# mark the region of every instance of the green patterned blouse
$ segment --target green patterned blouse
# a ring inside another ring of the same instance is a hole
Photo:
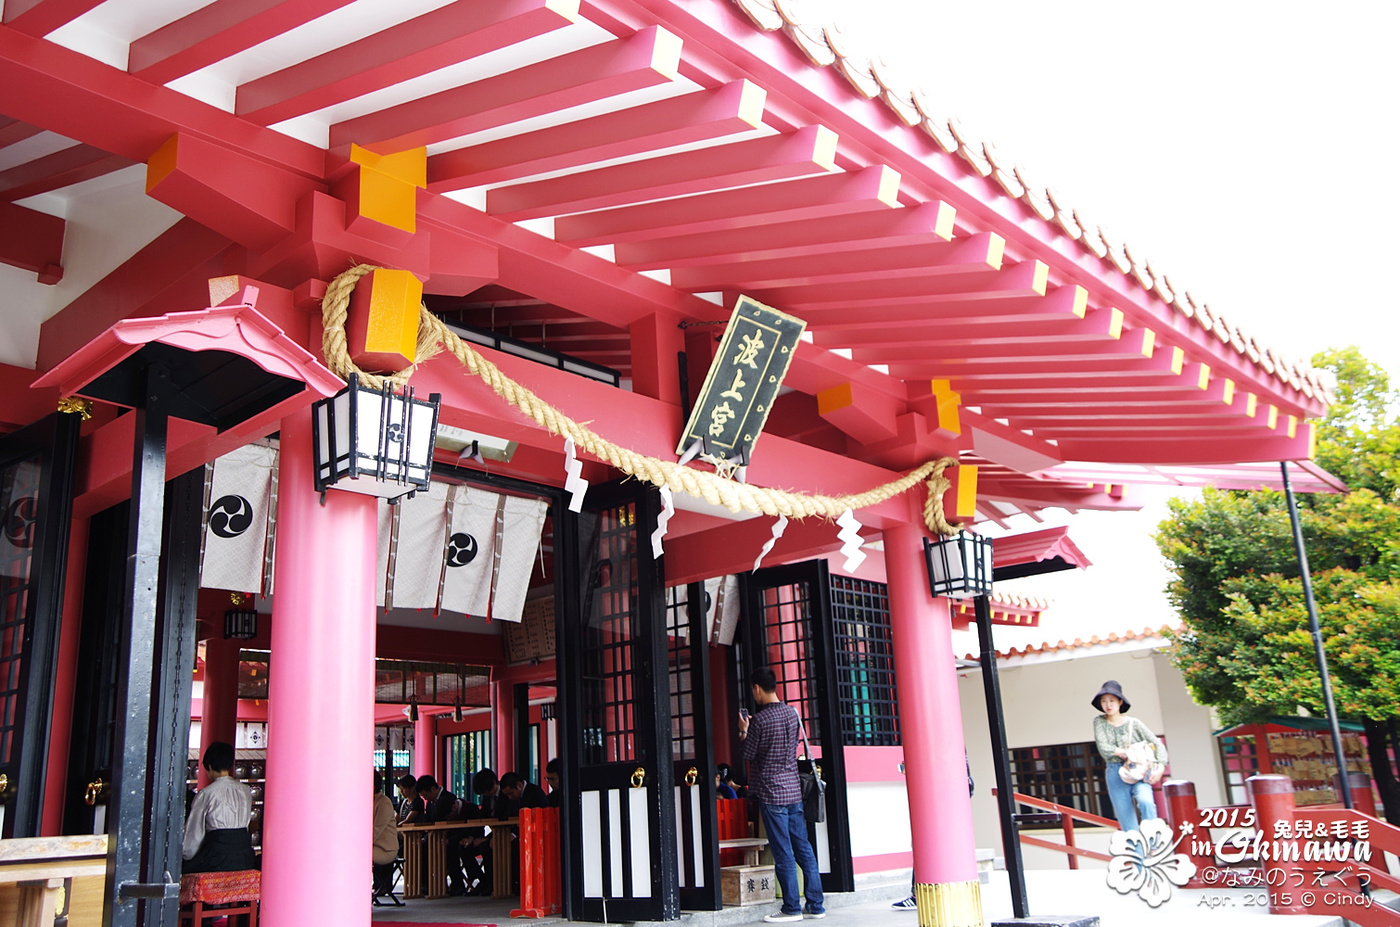
[[[1122,725],[1116,726],[1108,722],[1104,714],[1094,718],[1093,727],[1097,749],[1106,762],[1123,762],[1120,757],[1115,756],[1115,749],[1126,749],[1129,744],[1140,741],[1152,743],[1157,762],[1167,763],[1167,751],[1161,742],[1142,721],[1130,715]]]

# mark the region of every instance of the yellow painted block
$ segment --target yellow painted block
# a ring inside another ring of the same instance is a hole
[[[1308,446],[1307,455],[1308,459],[1314,459],[1316,455],[1316,430],[1312,422],[1305,422],[1301,424],[1306,431]]]
[[[956,497],[955,516],[959,518],[973,518],[976,514],[976,508],[978,481],[978,467],[974,465],[959,465],[957,469],[958,475],[956,490]]]
[[[1209,365],[1201,364],[1197,384],[1198,389],[1204,390],[1208,387],[1211,371]]]
[[[936,400],[937,427],[945,432],[956,435],[961,435],[960,414],[961,397],[959,393],[951,388],[950,380],[944,379],[933,379],[931,383],[931,391]]]
[[[835,159],[837,149],[838,137],[837,133],[824,126],[817,126],[817,137],[813,152],[813,162],[829,171],[836,170]]]
[[[1005,239],[993,233],[990,237],[987,262],[988,266],[1000,270],[1003,264],[1005,248]],[[1043,295],[1044,291],[1044,285],[1038,273],[1037,278],[1039,292]]]
[[[1110,318],[1108,334],[1112,338],[1116,340],[1121,338],[1124,318],[1123,312],[1115,307],[1110,309]]]
[[[1141,349],[1142,356],[1147,357],[1151,357],[1154,351],[1155,339],[1155,331],[1150,329],[1145,329]]]
[[[1276,405],[1269,404],[1267,411],[1267,427],[1271,430],[1275,429],[1278,424],[1278,419],[1279,411]]]
[[[1035,267],[1033,285],[1034,292],[1038,295],[1044,296],[1048,285],[1048,265],[1036,260]],[[1084,312],[1080,312],[1076,314],[1082,318]]]
[[[175,170],[177,164],[179,135],[175,134],[162,144],[147,162],[147,170],[146,189],[148,193],[156,187]]]
[[[899,172],[884,165],[880,165],[880,181],[877,196],[879,202],[892,207],[897,206],[899,189],[901,181],[901,176]]]
[[[382,156],[352,143],[350,160],[358,166],[357,191],[358,216],[410,233],[416,232],[416,189],[426,187],[426,148],[421,147]]]
[[[1076,285],[1072,310],[1072,314],[1076,317],[1081,319],[1085,316],[1087,309],[1087,291],[1082,287]]]
[[[955,229],[956,209],[941,201],[937,202],[937,216],[933,231],[939,237],[945,240],[951,240]]]
[[[1233,401],[1235,386],[1233,379],[1227,378],[1224,382],[1224,386],[1222,396],[1222,400],[1225,405],[1230,405]]]
[[[396,371],[416,362],[417,337],[423,284],[409,271],[380,268],[360,280],[353,294],[349,308],[346,330],[349,352],[358,365],[372,372]]]
[[[350,158],[352,163],[371,168],[403,183],[416,187],[426,188],[426,147],[420,147],[404,151],[381,155],[352,143]]]
[[[1257,395],[1249,392],[1246,396],[1246,404],[1245,413],[1247,417],[1252,418],[1256,417],[1258,399]]]
[[[738,111],[739,118],[744,122],[756,128],[761,126],[766,103],[766,89],[745,79],[742,83],[741,96]],[[895,173],[895,184],[897,192],[899,174]]]
[[[854,402],[852,385],[848,382],[818,392],[816,396],[819,415],[826,415],[841,409],[852,406]]]

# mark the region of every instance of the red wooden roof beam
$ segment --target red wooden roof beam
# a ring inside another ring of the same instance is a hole
[[[456,2],[239,86],[234,109],[239,116],[264,126],[322,109],[569,25],[578,18],[578,0],[475,0]]]
[[[352,0],[216,0],[132,42],[129,48],[128,73],[156,84],[164,84],[213,64],[298,27],[348,4]]]
[[[998,270],[1002,267],[1004,241],[996,234],[988,232],[937,243],[896,246],[870,251],[853,251],[797,257],[749,260],[725,264],[676,269],[672,271],[672,284],[682,289],[703,291],[727,288],[768,289],[779,287],[847,283],[872,279],[927,278],[959,273]]]
[[[758,128],[762,123],[764,91],[749,81],[736,81],[714,90],[704,90],[434,155],[428,161],[428,190],[442,192],[516,180],[534,175],[726,136]]]
[[[746,140],[595,169],[553,178],[491,189],[487,195],[487,213],[512,221],[571,213],[620,205],[827,172],[835,169],[836,135],[820,125],[805,127],[792,134]]]
[[[776,223],[795,223],[892,211],[898,204],[899,174],[879,165],[852,172],[831,173],[761,186],[710,192],[655,202],[604,209],[556,220],[555,238],[581,247],[609,243],[618,245],[619,263],[640,267],[624,244],[680,235],[705,237],[735,229],[771,228]],[[675,265],[663,262],[647,264],[646,269]],[[950,210],[946,221],[950,231],[952,220]]]
[[[939,201],[908,208],[875,208],[897,206],[893,199],[865,200],[862,190],[849,200],[828,194],[824,199],[807,200],[805,211],[825,201],[829,210],[825,215],[804,211],[795,216],[786,213],[791,207],[757,213],[758,225],[750,226],[745,221],[673,235],[674,228],[659,229],[666,236],[645,241],[645,235],[622,235],[616,248],[617,263],[638,269],[677,268],[729,262],[744,259],[755,260],[857,251],[870,251],[905,245],[934,244],[952,239],[956,211]],[[764,198],[794,194],[783,187],[848,183],[874,169],[869,167],[863,172],[814,178],[777,185]],[[586,225],[594,214],[558,220],[556,234]],[[610,240],[606,229],[580,239],[580,243],[599,243]],[[846,202],[868,204],[869,208],[839,211],[833,207]],[[752,191],[725,191],[737,203]],[[634,207],[660,214],[664,203]],[[686,208],[683,200],[677,202],[679,209]]]
[[[649,27],[628,38],[600,44],[331,125],[330,146],[343,148],[353,142],[382,154],[443,142],[483,130],[676,80],[681,40],[659,27]],[[395,66],[392,83],[404,78]]]

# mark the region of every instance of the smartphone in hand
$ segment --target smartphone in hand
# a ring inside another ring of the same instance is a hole
[[[749,711],[742,707],[739,711],[739,715],[741,719],[746,721],[749,719],[750,715]]]

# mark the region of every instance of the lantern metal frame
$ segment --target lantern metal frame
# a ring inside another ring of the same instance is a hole
[[[993,539],[964,530],[955,535],[941,538],[936,542],[924,537],[924,549],[930,592],[933,597],[966,598],[991,594],[993,582]]]
[[[379,390],[363,387],[357,375],[351,374],[344,391],[313,404],[313,448],[315,456],[315,487],[318,492],[335,489],[382,497],[393,503],[428,487],[431,477],[440,406],[440,394],[431,394],[427,400],[417,399],[411,386],[400,393],[387,383]]]
[[[225,612],[224,633],[224,639],[250,640],[257,636],[257,610],[251,607],[230,609]]]

